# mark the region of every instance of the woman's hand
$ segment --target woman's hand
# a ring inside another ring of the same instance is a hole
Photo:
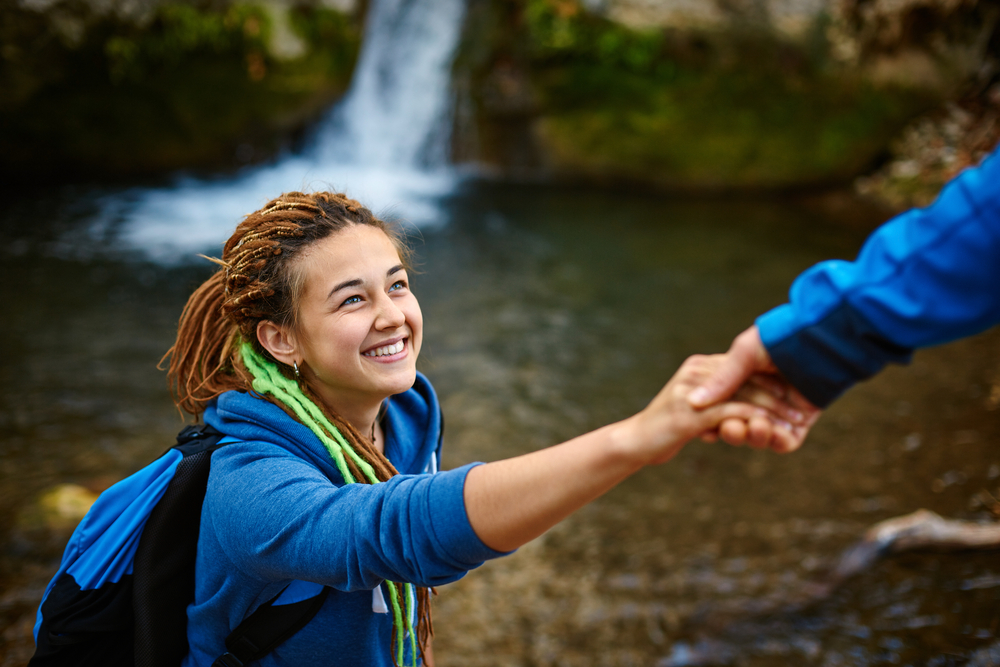
[[[689,440],[707,433],[714,433],[722,423],[745,424],[748,430],[763,431],[769,434],[786,425],[791,408],[777,397],[775,388],[768,383],[769,378],[760,378],[742,387],[730,401],[699,409],[693,408],[688,400],[689,394],[714,374],[725,361],[725,355],[695,355],[686,360],[671,379],[644,410],[623,423],[629,431],[623,441],[632,448],[642,465],[661,464],[674,457]]]

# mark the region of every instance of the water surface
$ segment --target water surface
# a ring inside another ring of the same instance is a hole
[[[782,665],[962,664],[971,651],[994,641],[1000,625],[1000,561],[995,554],[908,554],[884,561],[812,608],[791,613],[753,614],[755,606],[792,596],[876,521],[926,507],[953,518],[985,518],[980,492],[1000,496],[1000,414],[990,396],[1000,384],[1000,335],[993,333],[918,354],[912,366],[893,369],[853,391],[824,416],[802,452],[790,457],[696,442],[666,466],[644,471],[535,542],[441,590],[436,609],[439,665],[627,665],[692,664],[685,656],[713,655],[711,664]],[[715,201],[470,182],[458,195],[440,201],[441,223],[414,236],[421,271],[412,280],[425,314],[426,341],[420,365],[441,394],[446,420],[446,467],[516,455],[569,438],[640,410],[689,353],[720,351],[758,313],[781,302],[793,276],[819,259],[853,256],[868,229],[850,213],[779,200]],[[92,199],[71,190],[59,195],[10,197],[0,224],[8,239],[0,266],[5,306],[0,373],[0,624],[0,664],[25,663],[36,603],[58,559],[63,535],[27,530],[16,519],[41,490],[68,481],[100,490],[163,451],[181,424],[156,364],[170,344],[183,300],[212,270],[205,262],[159,264],[98,243],[80,231],[92,224]]]

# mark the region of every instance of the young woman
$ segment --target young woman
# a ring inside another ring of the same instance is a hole
[[[369,211],[343,195],[287,193],[244,219],[224,248],[219,271],[193,294],[181,317],[177,342],[170,350],[169,376],[178,406],[236,440],[214,453],[202,519],[196,566],[196,599],[188,610],[190,651],[185,667],[206,667],[226,651],[225,637],[261,604],[279,595],[279,604],[315,596],[325,585],[332,589],[312,621],[258,662],[262,665],[353,665],[432,664],[428,588],[456,580],[485,561],[511,552],[643,467],[667,461],[691,438],[710,431],[728,417],[765,430],[780,422],[785,407],[759,386],[747,386],[740,398],[758,405],[734,402],[694,412],[684,397],[719,364],[717,358],[690,358],[646,409],[634,416],[557,446],[512,459],[440,472],[441,417],[433,388],[415,368],[424,335],[421,311],[407,278],[407,252],[397,236]]]

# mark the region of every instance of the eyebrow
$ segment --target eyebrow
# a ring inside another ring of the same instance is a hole
[[[355,278],[339,284],[332,289],[328,294],[328,299],[337,292],[350,287],[356,287],[362,285],[363,281],[359,278]],[[404,269],[402,263],[394,266],[387,271],[386,276],[388,277]]]

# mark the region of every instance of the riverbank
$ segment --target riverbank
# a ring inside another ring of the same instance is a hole
[[[36,1],[4,4],[0,10],[3,40],[0,79],[4,92],[0,106],[0,170],[7,182],[55,182],[67,180],[133,178],[184,170],[226,170],[268,158],[290,144],[347,88],[360,45],[362,28],[360,8],[350,1],[333,8],[322,3],[174,3],[151,0],[136,2],[98,2],[90,0]]]
[[[948,103],[918,118],[907,126],[890,144],[891,158],[873,172],[855,180],[854,189],[861,196],[878,201],[895,210],[931,204],[943,185],[964,169],[977,164],[996,147],[1000,138],[1000,84],[995,84],[983,93]]]
[[[883,166],[905,154],[908,129],[925,118],[936,119],[959,100],[982,123],[990,124],[988,88],[998,72],[996,18],[990,7],[929,2],[917,5],[880,3],[733,2],[720,7],[696,7],[680,2],[522,0],[510,3],[474,3],[468,41],[459,56],[460,87],[468,100],[458,119],[459,137],[468,147],[464,155],[508,176],[613,185],[641,184],[675,192],[791,191],[850,185],[857,177],[877,174]],[[890,183],[870,179],[860,191],[896,207],[916,199],[897,196]],[[924,193],[941,180],[927,175]]]

